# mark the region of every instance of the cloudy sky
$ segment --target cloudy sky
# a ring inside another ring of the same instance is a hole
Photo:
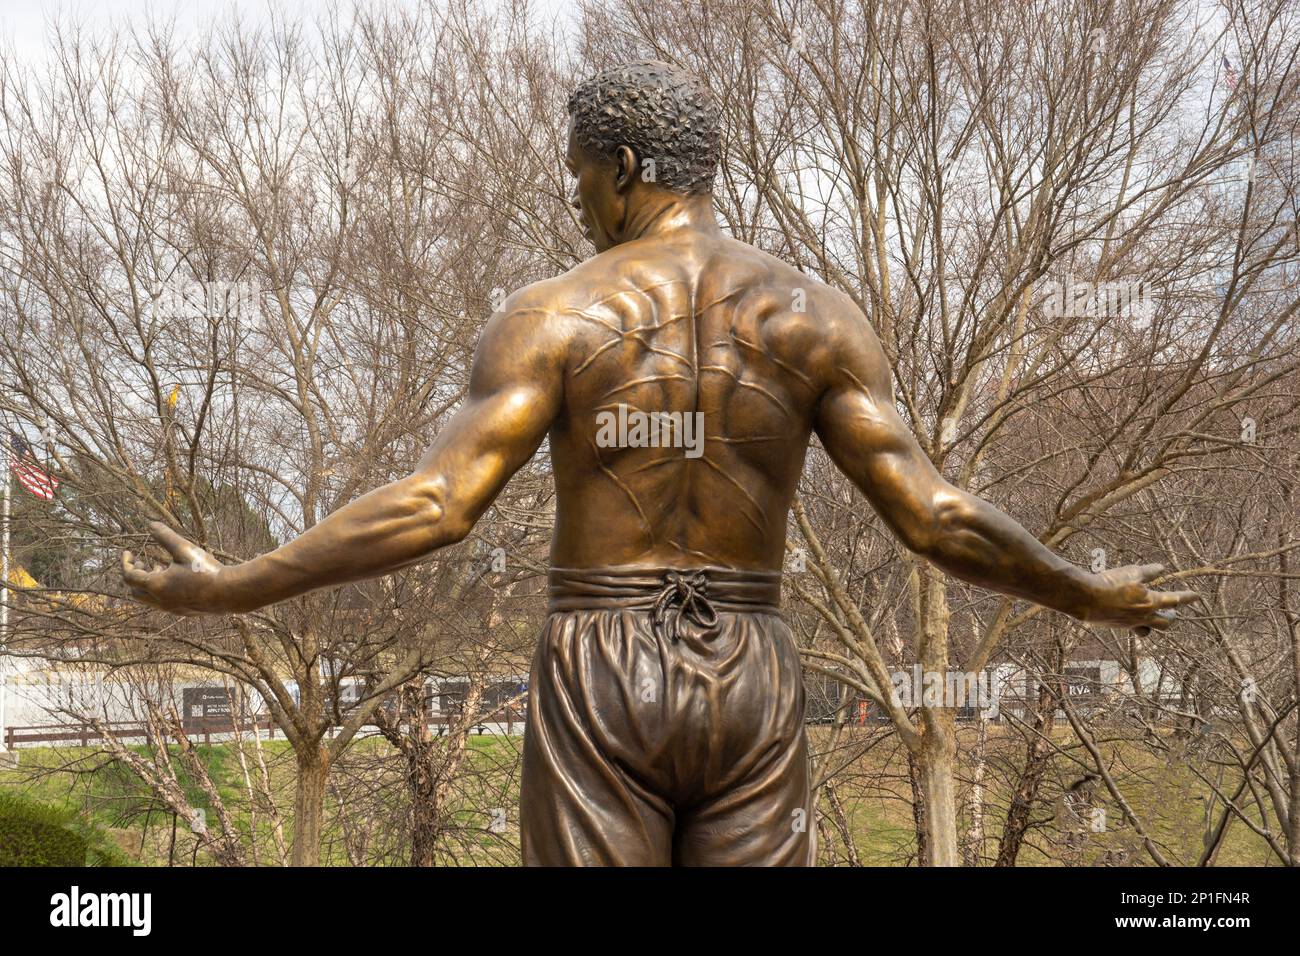
[[[272,10],[311,15],[329,8],[329,0],[0,0],[0,47],[14,50],[22,58],[37,62],[43,58],[47,45],[47,25],[61,16],[66,22],[108,26],[113,23],[142,25],[153,16],[165,19],[174,18],[180,34],[194,32],[213,20],[229,19],[235,13],[247,22],[269,20]],[[538,0],[537,7],[547,11],[567,13],[572,5],[562,0]],[[376,3],[398,6],[415,0],[367,0],[367,6]]]

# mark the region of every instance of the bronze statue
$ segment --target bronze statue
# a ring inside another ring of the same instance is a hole
[[[241,613],[318,588],[390,573],[463,538],[502,488],[549,434],[557,492],[548,621],[533,662],[522,784],[522,849],[527,864],[810,864],[814,858],[813,822],[799,820],[811,798],[803,721],[804,696],[796,646],[778,611],[787,519],[812,431],[904,544],[952,575],[1089,621],[1119,627],[1166,628],[1193,592],[1158,593],[1144,585],[1162,570],[1155,564],[1089,574],[1058,557],[998,509],[950,485],[939,475],[895,410],[889,366],[869,322],[849,297],[721,231],[710,193],[719,156],[720,110],[702,82],[664,63],[644,62],[619,66],[583,83],[571,96],[567,166],[577,181],[574,202],[597,254],[563,275],[520,289],[490,318],[481,336],[467,400],[410,476],[371,491],[276,551],[227,567],[160,523],[150,529],[175,560],[151,572],[125,552],[123,577],[136,599],[179,614]]]

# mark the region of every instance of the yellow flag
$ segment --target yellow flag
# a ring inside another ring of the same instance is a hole
[[[169,450],[170,449],[175,421],[174,415],[180,392],[180,384],[175,384],[167,399],[168,413],[166,417],[164,436],[164,440]],[[169,507],[174,503],[175,489],[170,464],[168,464],[165,474],[165,499]]]
[[[12,563],[9,575],[9,583],[25,588],[40,588],[39,584],[22,566]]]

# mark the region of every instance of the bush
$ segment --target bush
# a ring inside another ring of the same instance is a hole
[[[120,851],[110,843],[102,832],[86,824],[70,809],[42,804],[15,794],[0,793],[0,867],[124,865],[126,861]]]

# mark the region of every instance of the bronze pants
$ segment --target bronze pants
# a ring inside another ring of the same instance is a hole
[[[532,665],[521,787],[521,842],[525,865],[735,866],[740,865],[811,865],[815,854],[808,761],[803,721],[805,702],[799,660],[791,633],[779,616],[780,574],[711,568],[690,571],[608,568],[596,570],[554,569],[550,575],[550,614]]]

